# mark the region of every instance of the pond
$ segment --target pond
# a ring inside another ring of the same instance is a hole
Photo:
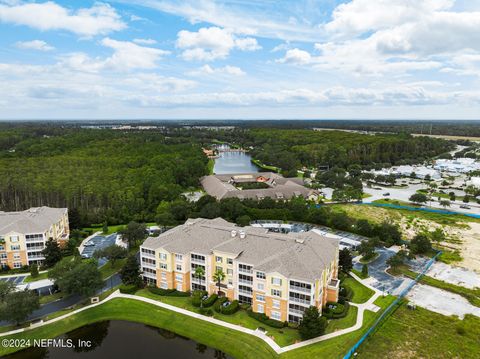
[[[253,173],[258,172],[258,167],[251,162],[251,156],[247,153],[239,151],[235,151],[231,152],[219,152],[219,158],[215,159],[214,172],[216,174],[245,173]],[[229,149],[229,145],[223,145],[218,148],[221,149]]]
[[[231,357],[218,350],[213,349],[189,339],[177,335],[167,330],[153,327],[142,324],[125,321],[103,321],[82,327],[57,338],[64,339],[63,343],[67,343],[67,339],[71,339],[73,344],[77,344],[79,340],[91,342],[91,347],[78,348],[56,348],[52,345],[48,348],[30,348],[4,357],[10,359],[40,359],[44,358],[55,359],[73,358],[98,359],[112,358],[119,359],[126,358],[130,359],[151,358],[215,358],[222,359]]]

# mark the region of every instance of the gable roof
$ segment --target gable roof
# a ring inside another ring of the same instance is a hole
[[[60,221],[68,210],[67,208],[53,208],[44,206],[42,207],[31,208],[25,211],[9,212],[0,212],[0,235],[5,235],[11,232],[24,233],[24,234],[43,233],[50,229],[51,225]]]

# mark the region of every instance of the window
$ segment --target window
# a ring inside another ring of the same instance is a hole
[[[168,284],[165,282],[161,282],[160,287],[163,289],[168,289]]]
[[[160,268],[166,270],[167,268],[167,264],[161,263],[160,264]]]
[[[175,254],[175,259],[178,261],[182,261],[183,259],[183,255],[179,254]]]
[[[231,269],[227,269],[227,275],[233,275],[233,270]]]
[[[175,277],[176,281],[181,282],[183,282],[183,275],[179,274],[178,273]]]
[[[203,262],[201,263],[205,262],[205,256],[195,254],[191,254],[191,259],[198,262]]]
[[[13,257],[14,259],[19,260],[20,258],[20,254],[18,253],[14,253]]]
[[[10,241],[13,243],[18,242],[19,238],[18,236],[10,236]]]
[[[0,255],[0,259],[7,259],[7,254],[5,253],[1,253]]]
[[[264,313],[264,305],[262,304],[257,304],[257,312],[260,313]]]
[[[223,258],[219,256],[216,256],[216,263],[222,263],[223,262]]]
[[[159,256],[160,260],[166,260],[167,258],[167,254],[165,253],[160,253]]]
[[[259,279],[265,279],[266,277],[265,273],[263,272],[256,272],[256,277]]]
[[[28,234],[25,237],[27,242],[28,241],[42,241],[43,239],[43,235],[41,234]]]
[[[272,296],[281,297],[281,291],[279,290],[273,289],[272,288],[271,293]]]
[[[6,248],[2,245],[0,245],[0,251],[6,250],[4,249]]]
[[[216,272],[221,272],[219,271],[223,272],[223,271],[222,267],[218,266],[216,266],[215,269]]]
[[[281,313],[277,311],[272,311],[271,314],[271,318],[277,320],[281,320]]]
[[[257,289],[263,291],[264,289],[264,284],[262,283],[257,283]]]
[[[272,307],[276,309],[280,309],[280,301],[278,300],[273,300],[272,303]]]
[[[183,287],[182,283],[178,283],[176,286],[177,291],[183,291]]]
[[[282,280],[279,278],[272,277],[271,282],[273,285],[280,286],[282,285]]]
[[[228,285],[233,285],[233,282],[230,278],[228,281]]]
[[[178,271],[182,271],[182,265],[177,264],[176,266],[176,270]]]
[[[20,245],[11,245],[11,250],[13,251],[20,250]]]
[[[227,264],[229,265],[233,265],[233,259],[231,258],[227,258]]]
[[[264,295],[261,295],[257,294],[256,296],[256,300],[259,301],[264,302],[265,300],[265,299]]]

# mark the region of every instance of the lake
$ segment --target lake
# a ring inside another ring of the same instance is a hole
[[[57,348],[51,347],[47,349],[39,348],[31,348],[6,356],[9,359],[59,359],[70,358],[98,359],[113,358],[117,359],[170,358],[215,358],[222,359],[231,358],[221,351],[213,349],[189,339],[177,335],[167,330],[153,327],[142,324],[125,321],[104,321],[81,327],[58,338],[65,339],[71,339],[73,343],[78,343],[78,339],[91,341],[92,345],[90,348]]]
[[[245,173],[254,173],[259,171],[257,166],[251,162],[251,156],[247,153],[242,152],[238,151],[238,152],[219,152],[219,158],[215,159],[214,172],[216,174]],[[230,148],[224,145],[220,148]]]

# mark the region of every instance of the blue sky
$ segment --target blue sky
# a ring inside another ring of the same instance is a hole
[[[358,0],[344,1],[324,0],[272,1],[234,0],[230,1],[190,0],[42,1],[0,0],[0,119],[265,119],[341,118],[458,119],[480,119],[480,0]]]

